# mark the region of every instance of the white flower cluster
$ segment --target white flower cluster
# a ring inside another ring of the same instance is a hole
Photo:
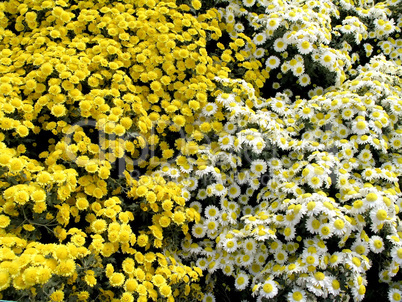
[[[402,262],[402,228],[398,210],[402,203],[402,195],[396,183],[402,170],[402,157],[399,153],[402,136],[399,128],[401,110],[395,112],[396,106],[401,106],[402,86],[396,74],[402,69],[380,56],[361,68],[359,76],[337,87],[331,87],[310,99],[296,99],[293,103],[288,95],[279,93],[271,99],[258,98],[244,81],[218,80],[227,92],[216,96],[216,105],[228,116],[219,135],[216,149],[202,148],[195,162],[202,161],[203,166],[188,174],[190,183],[185,176],[182,182],[192,194],[193,200],[191,206],[201,214],[202,219],[191,227],[192,238],[183,242],[183,257],[195,260],[197,266],[212,274],[219,270],[227,276],[233,276],[236,290],[251,289],[257,300],[274,297],[281,291],[285,291],[288,301],[315,301],[318,297],[327,298],[348,294],[357,302],[363,299],[367,283],[366,273],[374,260],[371,255],[380,254],[389,259],[382,264],[383,279],[390,283]],[[251,108],[247,100],[254,100]]]
[[[338,5],[330,1],[293,1],[239,0],[228,2],[228,6],[219,9],[220,14],[229,25],[229,33],[232,39],[251,32],[251,41],[246,43],[244,51],[265,63],[266,69],[269,73],[277,76],[279,81],[272,83],[274,89],[278,89],[280,85],[280,80],[289,73],[297,79],[297,84],[303,87],[309,86],[314,82],[312,78],[317,76],[317,68],[312,68],[313,64],[325,69],[325,73],[332,75],[328,77],[328,81],[332,81],[336,86],[346,80],[346,73],[357,74],[355,68],[365,56],[370,57],[373,53],[374,48],[378,47],[393,60],[401,63],[401,42],[388,36],[400,30],[401,24],[401,16],[396,21],[390,17],[390,12],[383,3],[376,4],[366,1],[356,6],[350,1],[341,0]],[[360,45],[363,41],[365,51],[351,52],[354,45]],[[387,4],[396,7],[400,1],[391,1]],[[331,23],[335,20],[340,24],[332,28]],[[348,14],[345,19],[339,20],[341,14]],[[342,36],[342,43],[338,42]],[[245,23],[239,21],[246,19]]]

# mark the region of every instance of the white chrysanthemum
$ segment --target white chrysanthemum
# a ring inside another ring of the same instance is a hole
[[[254,57],[258,59],[263,57],[265,54],[265,49],[263,48],[257,48],[254,53],[253,52]]]
[[[303,87],[307,86],[311,83],[311,79],[309,75],[307,74],[301,74],[303,75],[299,76],[299,84]]]
[[[291,302],[307,302],[307,295],[305,291],[298,287],[294,287],[292,291],[288,293],[287,298],[288,301]]]
[[[211,293],[207,293],[206,295],[205,293],[202,301],[205,302],[214,302],[216,301],[215,296]]]
[[[399,208],[401,212],[402,210],[402,198],[398,198],[396,202],[396,204]]]
[[[243,32],[245,28],[243,24],[241,23],[236,23],[234,27],[234,29],[238,32]]]
[[[320,178],[320,175],[316,175],[318,176],[309,177],[307,180],[308,185],[315,189],[321,188],[323,184],[323,180],[321,176]]]
[[[281,160],[277,158],[272,158],[269,162],[269,166],[276,170],[278,170],[282,168],[283,164]]]
[[[388,293],[388,297],[390,302],[401,302],[402,300],[402,291],[398,289],[394,288],[390,288],[389,292]]]
[[[295,238],[296,232],[296,230],[294,226],[288,225],[288,227],[287,225],[283,231],[283,235],[284,235],[286,240],[289,241]]]
[[[262,265],[259,264],[254,262],[253,264],[249,266],[248,271],[251,275],[256,276],[260,273],[262,269]]]
[[[334,296],[338,296],[341,290],[340,287],[340,283],[335,277],[331,276],[329,276],[329,285],[327,289],[328,289],[329,293],[333,295]]]
[[[274,255],[274,258],[277,263],[281,264],[285,263],[288,258],[288,255],[286,251],[282,250],[277,250]]]
[[[198,184],[198,180],[194,177],[188,177],[188,178],[182,181],[182,183],[188,191],[193,191],[197,188]]]
[[[222,272],[227,276],[232,276],[234,270],[233,265],[229,263],[229,264],[224,265],[222,268]]]
[[[252,152],[254,152],[256,154],[260,154],[262,152],[266,145],[265,141],[260,137],[253,141],[251,145],[252,147]]]
[[[391,255],[394,261],[400,265],[402,265],[402,247],[398,245],[396,246],[394,246],[391,251]]]
[[[216,183],[214,186],[214,195],[219,196],[225,196],[227,193],[227,189],[224,185],[220,183]]]
[[[277,56],[271,56],[267,58],[265,63],[267,68],[273,69],[277,68],[280,64],[281,61],[280,60]]]
[[[244,170],[240,172],[236,175],[236,180],[239,185],[247,183],[249,175],[248,171]]]
[[[180,171],[185,174],[188,175],[194,170],[193,167],[194,166],[190,164],[186,164],[181,166],[180,167]]]
[[[380,236],[374,235],[370,238],[369,245],[369,246],[372,252],[377,253],[381,253],[384,249],[384,243],[383,239]]]
[[[295,274],[296,274],[302,271],[301,262],[293,262],[286,266],[286,272],[288,275]]]
[[[324,93],[324,89],[321,87],[319,86],[315,88],[314,91],[314,95],[322,95]]]
[[[263,160],[254,160],[251,164],[251,165],[250,169],[252,173],[254,173],[258,176],[265,173],[267,170],[267,163]]]
[[[264,227],[263,225],[259,225],[258,228],[254,229],[252,233],[254,238],[259,241],[263,241],[266,240],[271,239],[275,236],[275,232],[271,229],[268,227]]]
[[[289,63],[285,62],[281,65],[281,66],[280,68],[282,73],[286,73],[290,71],[288,70],[291,70]]]
[[[353,32],[357,30],[358,29],[354,26],[349,25],[351,24],[346,24],[341,27],[340,28],[340,29],[343,33],[348,34]]]
[[[206,226],[206,229],[208,233],[212,233],[217,230],[218,224],[218,222],[214,219],[208,219],[204,221],[204,225]]]
[[[225,132],[230,133],[228,134],[232,134],[236,132],[237,128],[236,124],[231,122],[227,122],[224,127]]]
[[[207,198],[208,196],[208,195],[205,189],[200,189],[197,194],[196,198],[200,200],[203,200]]]
[[[340,124],[335,127],[333,127],[333,131],[336,131],[336,133],[341,139],[343,138],[347,138],[350,133],[350,129],[344,125]]]
[[[261,32],[257,34],[256,34],[254,38],[253,37],[253,42],[257,45],[262,45],[266,41],[266,37],[267,38],[265,33]]]
[[[321,226],[321,222],[315,217],[314,216],[310,216],[306,221],[306,225],[305,225],[308,231],[313,234],[317,234],[318,233]]]
[[[228,238],[230,239],[225,239],[223,243],[223,249],[228,252],[230,253],[234,252],[238,248],[238,244],[236,239],[234,238]]]
[[[208,267],[208,272],[212,274],[220,268],[221,266],[219,262],[214,260],[216,258],[211,258],[213,259],[209,262]]]
[[[178,178],[180,175],[180,171],[176,168],[170,168],[167,173],[167,175],[168,175],[173,178]]]
[[[243,242],[242,246],[245,253],[250,255],[254,255],[257,249],[257,243],[255,239],[249,238]]]
[[[270,299],[276,296],[278,292],[278,287],[275,281],[271,279],[269,279],[261,285],[261,287],[258,293],[259,293],[260,296],[265,298]]]
[[[392,277],[396,276],[399,271],[400,265],[394,261],[393,260],[389,266],[388,265],[388,269],[390,272],[390,276]]]
[[[321,238],[326,239],[331,237],[333,233],[333,228],[332,224],[326,223],[320,226],[319,232],[318,232]]]
[[[314,110],[311,108],[307,106],[299,109],[302,109],[298,112],[301,117],[307,119],[308,119],[312,118],[315,114]]]
[[[234,23],[235,19],[235,15],[231,12],[226,12],[225,18],[228,23]]]
[[[212,259],[210,258],[209,257],[214,257],[216,256],[216,252],[213,248],[211,243],[206,243],[206,245],[201,252],[201,253],[207,257],[209,258],[206,259]]]
[[[335,235],[342,236],[350,231],[349,228],[350,228],[349,224],[350,223],[343,219],[341,219],[340,217],[335,219],[332,222],[333,228],[333,232]]]
[[[220,148],[223,150],[228,150],[232,148],[233,148],[234,138],[230,135],[226,135],[221,137],[220,137],[218,141],[219,143]]]
[[[286,96],[290,98],[294,95],[292,91],[293,90],[288,89],[284,89],[283,92]]]
[[[236,184],[232,184],[228,189],[228,196],[233,199],[238,197],[239,196],[241,192],[241,188]]]
[[[194,224],[192,228],[192,235],[196,238],[202,238],[204,237],[206,233],[206,229],[204,225],[202,224]]]
[[[344,255],[342,252],[334,252],[329,258],[329,262],[328,264],[332,267],[337,267],[343,261]]]
[[[205,270],[207,267],[208,263],[206,259],[207,258],[198,258],[196,262],[196,266],[203,270]]]
[[[268,254],[261,251],[260,251],[255,255],[254,260],[257,264],[264,265],[266,261],[266,259],[268,256]]]
[[[255,178],[250,178],[248,182],[249,186],[250,184],[251,189],[256,190],[260,187],[260,180],[258,178],[254,177]]]
[[[202,113],[206,116],[211,116],[215,114],[217,112],[218,106],[214,103],[209,102],[209,103],[206,104],[202,110]]]
[[[227,206],[227,210],[228,209],[232,211],[237,212],[239,208],[239,207],[238,203],[231,201],[232,202],[228,202]]]
[[[370,217],[373,223],[373,224],[378,225],[383,223],[387,221],[388,215],[387,209],[385,207],[381,206],[373,208],[370,212]]]
[[[273,99],[271,104],[272,108],[272,110],[279,114],[284,114],[285,112],[286,107],[286,103],[282,100],[278,99]]]
[[[302,19],[302,12],[296,9],[292,9],[287,11],[285,16],[286,18],[287,19],[293,22],[297,22],[297,21]]]
[[[212,197],[215,194],[214,185],[211,184],[207,186],[206,189],[206,193],[208,197]]]
[[[325,273],[316,271],[318,272],[316,272],[311,274],[311,276],[307,278],[308,283],[309,283],[316,287],[327,288],[325,287],[329,286],[330,278]]]
[[[361,301],[363,300],[365,296],[366,288],[362,283],[361,285],[353,286],[351,288],[352,294],[354,298],[354,301]]]
[[[255,258],[251,255],[247,254],[241,254],[236,258],[236,263],[240,266],[248,268],[252,263],[254,259]]]
[[[273,45],[275,51],[277,52],[281,52],[285,51],[288,45],[284,39],[283,38],[280,38],[276,39]]]
[[[356,157],[360,160],[364,162],[367,162],[371,160],[372,158],[372,154],[370,150],[366,149],[365,149],[360,152],[360,154]]]
[[[319,263],[319,258],[318,254],[314,253],[309,253],[308,251],[304,251],[302,255],[303,255],[303,262],[308,266],[314,266],[314,267],[318,265]]]
[[[267,30],[272,32],[276,30],[280,25],[281,23],[280,24],[280,19],[278,18],[271,18],[266,22],[266,26]]]
[[[330,68],[333,66],[336,60],[336,56],[332,53],[328,51],[323,54],[323,55],[319,57],[319,62],[324,66]]]
[[[237,290],[244,290],[247,286],[249,282],[249,277],[245,272],[241,271],[237,274],[235,281],[235,286]]]
[[[305,40],[298,42],[297,44],[297,48],[299,53],[305,55],[310,53],[313,49],[312,45],[309,41]]]
[[[235,95],[233,94],[228,94],[222,93],[216,97],[216,101],[219,103],[220,103],[225,106],[231,106],[229,105],[236,102]],[[217,77],[214,78],[219,81],[223,81],[221,78]]]
[[[256,0],[242,0],[243,5],[246,7],[251,7],[255,4]]]
[[[187,201],[191,198],[191,194],[188,190],[184,189],[182,189],[182,197]]]
[[[381,194],[380,194],[377,192],[371,192],[367,194],[366,193],[366,197],[364,200],[365,203],[371,208],[379,207],[382,203],[382,199],[383,201]]]
[[[341,115],[342,113],[342,118],[345,120],[351,120],[353,117],[355,113],[355,110],[352,108],[347,108],[343,110],[342,109]]]
[[[220,216],[220,212],[218,208],[217,207],[213,205],[210,205],[206,207],[204,213],[207,219],[216,219]]]
[[[366,255],[368,254],[370,250],[369,247],[369,243],[360,239],[356,239],[358,240],[355,240],[351,247],[351,250],[358,253],[358,254],[362,255]]]
[[[390,140],[390,144],[392,148],[396,149],[400,149],[402,146],[402,139],[398,137],[394,137]]]
[[[295,65],[291,66],[291,69],[294,75],[299,77],[300,76],[304,73],[305,69],[304,64],[301,62],[297,62]]]
[[[391,281],[390,272],[388,270],[384,269],[385,270],[381,270],[379,274],[379,281],[385,283],[389,283]]]
[[[366,42],[363,46],[366,52],[366,56],[371,56],[372,53],[374,48],[373,47],[371,44],[367,43]]]
[[[218,229],[214,230],[210,230],[212,231],[208,230],[207,233],[207,237],[212,240],[215,240],[219,234],[218,231]]]

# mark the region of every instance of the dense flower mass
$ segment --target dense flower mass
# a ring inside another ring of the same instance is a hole
[[[262,301],[359,301],[375,296],[388,297],[389,301],[401,301],[402,284],[399,268],[402,264],[402,194],[399,185],[402,173],[402,0],[347,0],[207,0],[126,0],[122,1],[30,0],[9,0],[0,5],[0,299],[41,301],[212,301],[224,299]]]

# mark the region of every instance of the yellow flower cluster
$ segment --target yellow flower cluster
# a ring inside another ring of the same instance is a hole
[[[77,278],[76,268],[78,259],[81,259],[90,254],[88,249],[81,245],[73,241],[67,244],[43,244],[35,242],[30,242],[17,236],[5,233],[2,229],[1,246],[2,244],[1,259],[2,259],[1,270],[2,275],[1,282],[1,290],[4,290],[11,286],[18,290],[32,289],[38,286],[43,286],[49,282],[53,276],[57,276],[64,277],[69,282]]]
[[[197,153],[198,143],[178,137],[178,133],[192,134],[202,109],[216,86],[213,80],[216,75],[227,78],[229,70],[221,60],[214,60],[206,50],[208,39],[218,39],[222,34],[217,19],[217,10],[211,9],[195,17],[190,11],[201,9],[201,2],[192,0],[191,5],[177,5],[174,1],[96,2],[82,1],[75,4],[68,1],[23,2],[7,1],[0,4],[1,17],[0,106],[0,172],[1,176],[0,219],[2,255],[0,290],[5,294],[13,287],[22,298],[27,292],[37,300],[65,301],[71,299],[86,301],[98,296],[107,301],[145,301],[166,298],[171,301],[180,296],[198,300],[202,298],[201,289],[196,283],[202,275],[200,268],[183,265],[176,253],[183,238],[190,237],[188,223],[199,222],[200,214],[187,206],[188,192],[183,192],[181,183],[170,181],[160,174],[152,174],[152,169],[174,159],[179,152],[188,157]],[[190,163],[182,156],[177,161],[188,170]],[[133,176],[137,168],[145,175],[138,179]],[[119,169],[123,160],[126,169]],[[175,179],[174,170],[169,173]],[[115,290],[106,290],[111,285]]]
[[[128,196],[137,199],[144,200],[139,204],[142,211],[148,211],[153,213],[152,216],[153,225],[149,227],[150,231],[147,233],[153,237],[154,237],[153,245],[157,247],[161,247],[163,238],[163,230],[168,228],[172,225],[180,226],[184,234],[188,234],[188,222],[199,222],[200,216],[198,212],[192,208],[189,208],[185,206],[186,199],[182,196],[181,188],[175,183],[171,182],[166,183],[165,179],[160,176],[153,175],[153,177],[145,176],[141,177],[138,181],[131,178],[131,176],[127,173],[126,175],[131,188],[127,195]],[[143,246],[149,245],[152,243],[144,242]]]

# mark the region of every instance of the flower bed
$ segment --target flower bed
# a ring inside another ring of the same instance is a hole
[[[402,263],[401,191],[399,185],[402,168],[402,71],[402,1],[288,1],[276,0],[212,1],[41,1],[13,0],[0,3],[0,210],[0,299],[39,301],[232,301],[241,299],[263,301],[359,301],[381,296],[400,302],[402,293],[399,268]]]

